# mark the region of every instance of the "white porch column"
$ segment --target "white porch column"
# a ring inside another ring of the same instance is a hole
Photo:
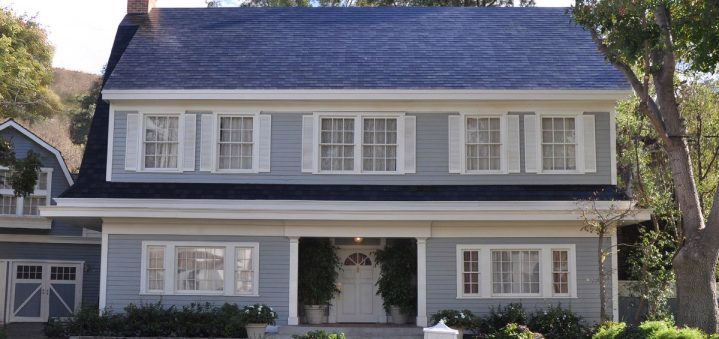
[[[289,251],[290,249],[289,258],[289,310],[288,325],[299,325],[298,310],[298,258],[299,242],[298,244],[299,237],[289,237]]]
[[[428,322],[426,304],[426,238],[417,238],[417,312],[416,325],[420,327],[426,327]]]

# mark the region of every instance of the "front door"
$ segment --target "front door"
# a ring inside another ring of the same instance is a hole
[[[76,263],[20,262],[12,262],[10,276],[10,296],[9,321],[14,322],[46,322],[49,317],[69,317],[79,309],[82,284],[82,264]]]
[[[384,313],[381,308],[381,298],[376,295],[376,284],[379,269],[375,267],[373,254],[368,250],[360,249],[340,249],[339,253],[343,266],[340,273],[339,286],[340,292],[337,299],[337,322],[369,322],[374,323],[382,320]]]

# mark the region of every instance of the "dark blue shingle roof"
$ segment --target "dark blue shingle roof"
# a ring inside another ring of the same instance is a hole
[[[133,19],[140,26],[108,80],[104,89],[629,89],[623,76],[603,59],[586,31],[572,22],[566,8],[387,8],[159,8]]]

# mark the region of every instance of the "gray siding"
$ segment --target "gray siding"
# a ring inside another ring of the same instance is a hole
[[[272,137],[271,172],[256,174],[215,174],[199,171],[199,149],[196,150],[196,171],[180,173],[141,173],[124,171],[124,164],[126,121],[127,112],[115,112],[112,177],[112,181],[131,182],[173,182],[228,183],[255,183],[290,184],[294,183],[311,184],[375,184],[398,185],[444,185],[521,184],[610,184],[610,152],[609,113],[586,113],[596,115],[597,161],[597,173],[577,175],[542,175],[522,173],[499,175],[461,175],[448,173],[448,113],[422,114],[408,114],[417,116],[417,170],[415,174],[395,175],[315,175],[301,172],[301,125],[302,113],[272,113]],[[200,114],[198,114],[197,149],[200,143]]]
[[[100,245],[72,244],[25,243],[0,242],[0,259],[46,260],[85,261],[85,270],[83,274],[83,303],[89,305],[97,305],[99,301],[100,259],[101,252]]]
[[[477,314],[486,315],[492,307],[514,303],[522,303],[525,309],[531,312],[536,309],[543,308],[549,305],[560,305],[581,315],[589,323],[598,322],[600,306],[599,299],[597,252],[597,238],[429,238],[427,242],[427,311],[429,316],[442,309],[468,309]],[[459,244],[576,244],[577,276],[577,298],[499,298],[477,299],[457,299],[456,246]],[[608,281],[607,291],[611,296],[611,281]],[[607,310],[611,316],[611,299]]]
[[[278,325],[286,324],[288,316],[289,288],[289,240],[284,237],[209,236],[178,236],[156,235],[110,235],[108,243],[107,288],[107,306],[116,311],[120,311],[127,305],[131,303],[135,304],[161,302],[166,305],[185,305],[195,302],[208,302],[216,304],[235,303],[242,305],[257,303],[264,303],[274,308],[278,313]],[[145,240],[170,241],[212,241],[235,242],[259,242],[260,262],[259,297],[233,296],[205,296],[171,295],[160,296],[146,295],[140,295],[141,243]]]

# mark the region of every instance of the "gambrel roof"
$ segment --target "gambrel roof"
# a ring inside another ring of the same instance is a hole
[[[140,26],[105,85],[105,90],[142,89],[489,89],[516,89],[627,90],[628,86],[622,75],[604,60],[587,32],[573,22],[567,8],[384,8],[155,8],[147,15],[129,15],[125,20]]]

